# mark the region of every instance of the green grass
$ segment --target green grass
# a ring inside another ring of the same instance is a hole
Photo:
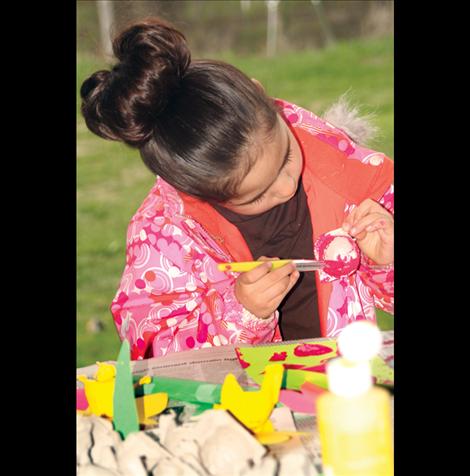
[[[78,237],[77,262],[77,367],[88,365],[98,360],[116,359],[119,349],[119,340],[108,308],[117,289],[125,261],[125,239],[128,222],[152,186],[154,178],[143,164],[137,151],[118,143],[102,140],[88,131],[80,114],[77,116],[77,219]],[[291,53],[271,59],[260,57],[239,57],[228,53],[217,57],[233,64],[262,82],[270,95],[288,100],[320,114],[345,91],[350,90],[354,102],[361,106],[363,113],[375,113],[375,123],[381,128],[382,136],[373,146],[393,157],[393,38],[371,40],[357,40],[340,43],[330,49]],[[77,65],[77,105],[80,105],[79,89],[85,77],[107,66],[97,58],[79,54]],[[86,331],[86,323],[92,318],[101,320],[106,325],[102,332],[94,334]],[[384,326],[393,326],[393,320],[386,318]]]
[[[393,330],[394,328],[394,316],[379,309],[376,309],[377,323],[377,324],[382,331],[386,331]]]

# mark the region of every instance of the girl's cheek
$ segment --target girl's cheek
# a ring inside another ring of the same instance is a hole
[[[300,148],[298,148],[297,163],[296,161],[297,165],[298,175],[300,176],[302,172],[304,163],[304,161]]]
[[[303,161],[302,156],[301,156],[294,158],[290,167],[286,169],[286,171],[294,180],[298,180],[300,178],[303,168]]]
[[[282,178],[277,185],[275,190],[273,191],[275,197],[284,200],[290,199],[295,192],[297,187],[297,177],[296,177],[289,173],[285,173]]]

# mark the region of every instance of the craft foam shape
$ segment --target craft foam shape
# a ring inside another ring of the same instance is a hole
[[[315,349],[320,346],[326,351],[321,353],[315,352],[303,355],[299,355],[299,344],[283,344],[264,346],[240,347],[236,348],[237,357],[242,366],[249,377],[259,384],[262,384],[262,373],[266,365],[274,361],[269,360],[275,355],[285,354],[285,358],[281,361],[285,368],[284,381],[282,388],[286,388],[294,390],[299,390],[301,386],[307,379],[317,385],[327,388],[327,380],[324,371],[319,369],[330,359],[337,356],[337,348],[335,339],[329,339],[323,341],[307,343],[302,344],[302,347],[309,346]]]
[[[114,428],[124,440],[129,433],[139,431],[139,425],[137,409],[134,393],[133,378],[130,363],[130,348],[128,340],[124,339],[122,343],[118,358],[116,364],[116,368],[115,389],[113,399],[114,411],[113,422]]]
[[[138,381],[138,385],[142,385],[149,384],[152,382],[152,378],[149,376],[148,375],[141,377]]]
[[[116,373],[116,368],[111,364],[97,362],[98,369],[94,376],[94,380],[90,379],[83,375],[78,376],[77,379],[84,383],[85,388],[81,389],[77,389],[77,409],[80,414],[87,415],[93,414],[113,418],[113,401]],[[150,418],[159,414],[167,407],[168,401],[168,394],[161,392],[136,398],[137,411],[138,415],[139,423],[146,424],[153,424],[156,422]],[[150,376],[139,377],[138,385],[150,384],[151,380]],[[93,403],[89,405],[87,394]]]
[[[294,390],[283,389],[280,393],[279,401],[288,407],[291,411],[301,413],[310,414],[314,414],[314,407],[313,402],[309,396],[300,391]]]
[[[150,422],[155,424],[155,422],[150,420],[153,416],[157,415],[163,411],[167,407],[168,401],[168,393],[157,393],[155,394],[145,395],[136,399],[137,413],[138,413],[139,421],[140,422],[145,424]]]
[[[274,407],[278,401],[284,370],[282,364],[271,364],[266,366],[263,380],[259,391],[244,391],[237,381],[234,375],[230,373],[225,378],[221,391],[221,404],[213,407],[229,411],[243,424],[255,433],[269,433],[275,430],[269,418]]]
[[[86,396],[84,388],[77,388],[76,391],[76,409],[79,410],[85,410],[87,409],[89,405]]]
[[[299,390],[304,382],[310,382],[325,389],[329,389],[328,388],[327,376],[321,372],[309,371],[301,369],[289,369],[285,371],[287,375],[286,380],[286,388],[295,390]]]
[[[87,412],[98,416],[105,416],[111,418],[113,417],[113,398],[115,382],[116,368],[111,364],[97,362],[98,368],[93,379],[89,379],[84,375],[77,376],[77,380],[81,381],[84,385],[85,396],[88,403],[88,407]]]
[[[268,433],[256,433],[256,437],[259,442],[264,445],[272,445],[286,442],[290,439],[295,436],[311,436],[313,432],[306,432],[284,431],[273,431]]]
[[[179,401],[200,404],[198,403],[211,404],[220,402],[220,398],[222,385],[187,379],[183,379],[157,376],[153,378],[151,383],[146,383],[141,386],[136,388],[136,396],[147,395],[159,392],[164,392],[168,394],[169,399]]]
[[[321,394],[326,392],[327,390],[321,387],[310,382],[307,381],[302,384],[300,389],[302,393],[307,394],[313,398]]]
[[[264,445],[272,445],[276,444],[283,443],[291,439],[292,434],[289,432],[285,432],[272,431],[268,432],[256,433],[256,437],[259,442]]]
[[[394,381],[394,369],[386,363],[384,359],[379,356],[375,356],[371,361],[371,366],[372,374],[376,379],[376,383],[381,384],[389,384],[393,385]]]

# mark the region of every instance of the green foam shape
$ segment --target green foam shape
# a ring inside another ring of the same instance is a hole
[[[137,410],[134,393],[133,378],[130,363],[130,348],[128,340],[124,339],[122,343],[118,358],[116,364],[116,373],[115,386],[113,400],[113,421],[114,429],[120,434],[122,439],[125,439],[129,433],[139,431],[139,423]]]

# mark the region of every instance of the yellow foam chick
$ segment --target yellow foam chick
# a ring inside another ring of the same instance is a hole
[[[230,411],[240,422],[255,433],[265,434],[273,432],[274,428],[269,418],[279,398],[279,394],[281,386],[284,368],[281,364],[271,364],[265,367],[265,375],[259,391],[244,391],[237,381],[233,374],[227,374],[221,390],[221,403],[214,405],[214,408],[222,409]]]
[[[77,379],[84,383],[85,393],[89,406],[86,410],[78,410],[79,414],[87,415],[94,414],[98,416],[104,416],[113,419],[113,400],[116,372],[115,366],[111,364],[97,362],[98,368],[92,380],[83,375],[79,375]],[[146,395],[136,398],[136,403],[139,421],[139,423],[146,424],[155,424],[151,417],[155,416],[162,412],[167,406],[168,402],[168,394],[163,392]],[[140,385],[151,383],[151,376],[143,376],[138,383]]]
[[[146,425],[155,424],[155,421],[151,418],[159,414],[166,409],[168,402],[168,394],[164,392],[159,393],[151,394],[136,398],[136,403],[139,421],[139,423]]]
[[[98,368],[94,376],[94,379],[89,379],[84,375],[77,376],[77,379],[84,384],[84,390],[89,406],[86,412],[99,416],[104,416],[112,418],[113,414],[113,399],[116,371],[115,366],[111,364],[97,362]]]

